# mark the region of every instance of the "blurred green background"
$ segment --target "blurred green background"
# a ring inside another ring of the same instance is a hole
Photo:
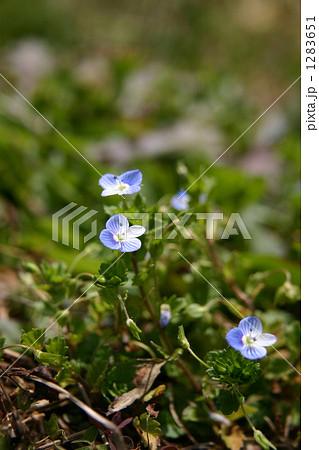
[[[178,161],[182,161],[195,179],[299,76],[299,2],[288,0],[240,0],[232,1],[174,0],[170,2],[157,2],[152,0],[118,1],[35,0],[28,2],[17,0],[2,0],[0,7],[0,71],[101,173],[138,168],[144,173],[144,193],[148,204],[159,201],[164,195],[170,196],[185,185],[185,179],[176,170]],[[72,201],[100,212],[98,231],[104,224],[103,203],[113,203],[101,199],[97,173],[59,136],[45,122],[4,80],[0,78],[0,150],[1,154],[0,197],[1,236],[0,247],[2,268],[15,267],[21,257],[64,259],[69,264],[79,252],[51,240],[51,215]],[[213,210],[242,213],[253,240],[245,243],[244,249],[265,259],[284,260],[293,267],[299,263],[299,86],[298,83],[204,175],[215,186],[210,197]],[[100,256],[80,262],[79,268],[95,270],[101,261]],[[83,234],[89,230],[89,224],[83,227]]]

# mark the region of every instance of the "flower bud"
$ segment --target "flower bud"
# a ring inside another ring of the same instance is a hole
[[[254,434],[254,438],[258,444],[262,447],[263,450],[269,450],[270,448],[274,450],[276,450],[276,448],[264,435],[260,430],[255,429]]]
[[[160,310],[160,326],[163,328],[167,327],[170,321],[171,317],[171,310],[170,305],[166,304],[162,304]]]
[[[181,345],[184,349],[189,349],[190,347],[189,341],[187,339],[185,335],[184,329],[182,325],[180,325],[178,329],[178,339]]]
[[[130,330],[132,334],[137,340],[141,340],[140,337],[140,333],[142,333],[142,331],[136,324],[133,320],[129,318],[129,319],[126,320],[126,324]]]

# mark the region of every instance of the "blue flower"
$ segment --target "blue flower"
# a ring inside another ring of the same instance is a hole
[[[117,249],[124,253],[127,252],[132,252],[140,249],[141,245],[141,241],[136,238],[145,233],[146,229],[142,226],[137,225],[129,226],[129,223],[126,217],[120,214],[116,214],[109,219],[106,223],[106,228],[101,232],[99,237],[101,242],[107,247],[113,250]]]
[[[118,195],[133,194],[139,192],[141,188],[142,177],[142,173],[138,170],[131,170],[124,173],[118,176],[111,174],[104,174],[99,180],[99,185],[103,188],[102,195],[103,197],[113,195]]]
[[[190,196],[189,195],[185,190],[181,189],[180,189],[177,194],[172,197],[170,202],[171,202],[172,207],[180,211],[186,210],[189,209]]]
[[[263,328],[260,320],[257,317],[251,316],[240,321],[238,328],[234,328],[227,333],[226,338],[229,345],[240,352],[245,358],[253,360],[263,358],[268,353],[265,347],[274,345],[277,341],[277,337],[272,334],[266,333],[262,333]]]
[[[171,310],[170,305],[166,304],[162,304],[160,310],[160,326],[163,328],[167,327],[170,321],[171,317]]]

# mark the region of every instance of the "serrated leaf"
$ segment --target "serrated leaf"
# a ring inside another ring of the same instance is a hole
[[[222,384],[224,383],[230,386],[256,382],[255,381],[261,376],[260,364],[258,362],[249,360],[245,358],[237,351],[230,347],[227,347],[226,349],[214,352],[209,352],[207,362],[210,367],[206,372],[209,377]]]
[[[102,263],[99,270],[101,277],[97,277],[97,284],[105,287],[112,288],[118,286],[123,285],[127,282],[128,278],[127,274],[128,270],[125,264],[122,260],[118,260],[116,263],[112,263],[106,264],[107,263]]]
[[[55,377],[55,379],[61,387],[65,388],[66,386],[77,383],[73,377],[74,369],[73,365],[69,362],[67,361],[60,370]]]
[[[44,365],[49,365],[54,368],[60,368],[67,359],[67,357],[56,354],[45,352],[39,350],[35,350],[34,355],[37,361]]]
[[[34,350],[32,349],[40,350],[43,346],[44,341],[45,337],[45,328],[34,328],[27,332],[24,332],[21,337],[21,344],[25,345],[31,349]]]
[[[48,340],[46,344],[45,343],[45,348],[48,353],[58,354],[62,356],[64,356],[66,353],[68,349],[66,342],[64,338],[55,337],[53,338]]]

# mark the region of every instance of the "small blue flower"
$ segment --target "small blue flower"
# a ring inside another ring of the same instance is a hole
[[[166,304],[162,304],[160,310],[160,326],[163,328],[167,327],[170,321],[171,317],[171,310],[170,305]]]
[[[120,195],[133,194],[139,192],[141,188],[142,177],[142,173],[138,170],[131,170],[124,173],[118,176],[111,174],[106,174],[102,176],[99,180],[99,185],[103,188],[102,195],[103,197],[113,195]]]
[[[171,202],[172,207],[180,211],[186,210],[189,209],[190,196],[189,195],[185,190],[181,189],[180,189],[177,194],[172,197],[170,202]]]
[[[265,347],[274,345],[277,341],[277,337],[272,334],[266,333],[262,333],[263,328],[260,320],[257,317],[251,316],[240,321],[238,328],[234,328],[227,333],[226,338],[228,344],[236,350],[240,351],[245,358],[253,360],[263,358],[268,353]]]
[[[199,196],[199,203],[202,204],[206,202],[208,198],[208,197],[207,193],[201,193]]]
[[[141,241],[136,238],[145,233],[146,229],[142,226],[137,225],[129,226],[129,223],[126,217],[120,214],[116,214],[109,219],[106,223],[106,228],[101,232],[99,237],[101,242],[107,247],[113,250],[117,249],[124,253],[127,252],[132,252],[140,249],[141,245]]]

